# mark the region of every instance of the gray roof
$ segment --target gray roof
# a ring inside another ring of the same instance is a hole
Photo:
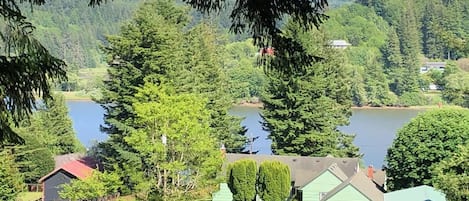
[[[266,160],[276,160],[286,164],[290,167],[291,175],[291,180],[295,182],[295,187],[302,187],[307,184],[313,179],[328,169],[339,178],[350,177],[358,170],[359,158],[345,158],[323,157],[290,156],[268,155],[259,155],[237,154],[226,154],[226,160],[227,164],[232,163],[238,160],[243,159],[252,159],[256,161],[258,165],[262,162]]]
[[[373,201],[383,201],[384,199],[384,193],[379,190],[378,189],[372,180],[367,177],[364,172],[359,172],[354,175],[350,177],[332,190],[327,193],[326,196],[321,199],[321,201],[326,201],[331,198],[336,194],[346,187],[350,185],[352,186],[370,200]]]
[[[347,42],[348,41],[343,40],[331,40],[330,43],[330,45],[335,46],[349,46],[352,45]]]
[[[425,62],[424,65],[426,67],[444,67],[446,66],[446,62]]]

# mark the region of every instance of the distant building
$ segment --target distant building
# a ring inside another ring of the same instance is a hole
[[[423,66],[420,69],[420,73],[426,73],[431,70],[433,69],[441,71],[444,71],[446,64],[446,62],[425,62]]]
[[[350,46],[351,46],[351,44],[344,40],[333,40],[329,41],[329,43],[332,48],[341,49],[345,49]]]

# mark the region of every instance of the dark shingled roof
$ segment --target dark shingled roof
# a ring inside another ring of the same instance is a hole
[[[372,180],[366,176],[364,172],[359,172],[354,175],[350,177],[332,190],[327,193],[326,196],[321,199],[321,201],[326,201],[331,198],[336,194],[349,185],[353,186],[353,187],[361,193],[370,200],[373,201],[383,201],[384,199],[384,194],[377,188]]]
[[[258,165],[262,162],[266,160],[276,160],[286,164],[290,167],[291,175],[291,179],[294,183],[295,187],[302,187],[307,184],[313,179],[322,173],[329,168],[332,168],[334,174],[340,178],[343,178],[342,172],[348,178],[355,174],[358,170],[359,158],[345,158],[323,157],[290,156],[266,155],[259,155],[237,154],[226,154],[226,164],[232,163],[238,160],[243,159],[252,159],[256,161]],[[337,171],[335,167],[341,168]]]

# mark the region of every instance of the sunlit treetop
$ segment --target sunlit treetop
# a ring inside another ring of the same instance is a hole
[[[280,65],[272,65],[271,62],[265,62],[272,59],[266,58],[263,59],[264,63],[268,70],[275,70],[290,75],[300,70],[298,66],[305,66],[303,65],[292,65],[299,62],[306,63],[313,62],[319,58],[306,54],[304,48],[297,42],[288,38],[283,37],[280,25],[281,20],[289,19],[294,21],[301,25],[304,30],[306,30],[319,27],[327,17],[324,13],[328,5],[327,0],[236,0],[233,6],[229,0],[181,0],[202,13],[219,13],[227,8],[231,8],[231,12],[230,17],[232,22],[231,27],[231,32],[236,34],[246,32],[251,34],[255,44],[260,48],[271,47],[275,47],[275,56],[279,56],[284,57],[294,52],[303,54],[294,58],[290,57],[286,58],[286,63],[293,64],[277,67]],[[109,0],[90,0],[90,6],[101,5]]]

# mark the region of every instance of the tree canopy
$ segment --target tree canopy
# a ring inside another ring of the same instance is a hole
[[[5,101],[0,101],[0,143],[9,142],[18,143],[25,142],[19,135],[12,130],[10,120],[17,126],[19,122],[30,116],[35,106],[37,96],[43,98],[50,98],[50,79],[61,80],[66,80],[65,67],[65,63],[50,54],[48,50],[39,42],[34,38],[33,33],[35,27],[28,21],[21,11],[18,4],[25,1],[7,0],[0,5],[0,14],[3,20],[1,35],[0,39],[2,44],[0,52],[0,64],[1,68],[0,77],[0,98]],[[27,0],[32,5],[41,5],[46,2],[43,0]]]
[[[226,174],[227,178],[227,183],[229,188],[233,195],[233,201],[251,201],[255,200],[256,196],[256,187],[257,169],[257,165],[255,160],[249,159],[241,160],[235,162],[228,165]]]
[[[386,172],[388,179],[388,186],[390,190],[397,190],[422,185],[431,185],[433,176],[432,171],[435,166],[441,161],[448,158],[457,151],[458,145],[463,145],[469,141],[469,111],[468,109],[438,109],[420,114],[398,131],[397,136],[387,153],[386,160]]]
[[[446,198],[450,201],[463,201],[469,199],[469,174],[469,142],[464,145],[459,145],[457,150],[449,157],[442,160],[435,166],[433,182],[432,182],[435,187],[442,190],[446,194]]]
[[[337,126],[348,124],[348,119],[351,114],[351,99],[350,86],[345,74],[346,70],[340,57],[341,53],[327,46],[327,40],[321,31],[301,31],[300,25],[290,21],[286,26],[284,35],[308,48],[306,53],[295,51],[291,54],[277,55],[273,58],[273,65],[294,65],[299,63],[291,62],[309,52],[314,52],[324,58],[320,61],[303,64],[305,71],[296,73],[292,75],[286,75],[278,73],[273,73],[268,76],[268,85],[262,99],[264,106],[262,113],[264,129],[271,132],[268,138],[272,139],[272,151],[277,154],[296,154],[304,156],[324,156],[328,155],[353,157],[358,156],[358,148],[352,144],[354,136],[345,134],[338,131]]]

